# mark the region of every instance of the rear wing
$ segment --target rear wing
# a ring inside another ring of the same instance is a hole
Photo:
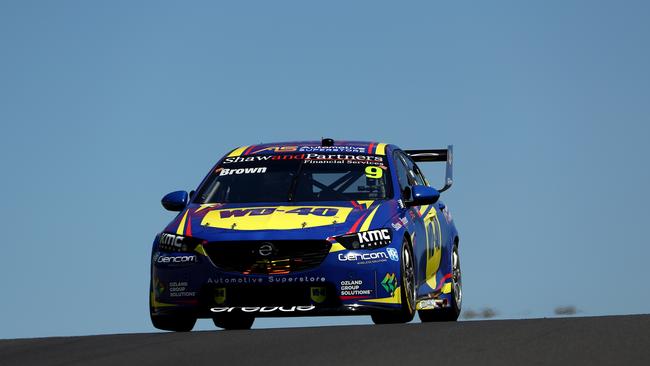
[[[405,150],[405,153],[409,155],[415,162],[446,162],[446,171],[445,184],[443,188],[439,189],[439,192],[444,192],[452,186],[453,182],[453,145],[448,145],[447,149],[436,149],[414,150]]]

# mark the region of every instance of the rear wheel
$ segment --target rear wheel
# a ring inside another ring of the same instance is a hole
[[[456,243],[452,250],[452,254],[451,258],[452,264],[452,288],[451,290],[452,298],[450,306],[446,308],[431,310],[419,310],[418,314],[422,322],[452,321],[456,321],[460,315],[462,304],[462,280],[460,264],[460,259],[458,251],[458,246]]]
[[[250,329],[253,324],[255,319],[253,316],[246,314],[229,314],[221,314],[212,318],[215,326],[222,328],[226,330],[243,330]]]
[[[409,243],[405,237],[402,246],[400,266],[401,272],[400,284],[401,302],[402,306],[400,310],[396,311],[384,311],[371,314],[372,321],[376,324],[403,323],[409,322],[414,318],[415,312],[415,300],[416,296],[415,283],[415,270],[413,253]]]

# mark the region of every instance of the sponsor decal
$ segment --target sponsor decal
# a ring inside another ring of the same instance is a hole
[[[221,313],[225,312],[229,313],[237,310],[248,313],[254,313],[259,312],[259,313],[282,312],[304,312],[313,310],[315,308],[314,304],[309,306],[291,306],[257,307],[214,307],[209,310],[212,312],[217,313]]]
[[[340,208],[332,207],[300,207],[287,210],[280,207],[270,207],[266,208],[255,208],[233,209],[226,209],[218,211],[221,218],[252,216],[261,216],[270,215],[276,212],[287,214],[294,214],[304,216],[308,215],[323,216],[335,216],[338,212]]]
[[[348,249],[374,249],[390,245],[392,237],[389,229],[375,229],[377,230],[362,231],[356,233],[346,234],[336,238],[342,245]],[[370,215],[370,219],[366,219],[366,224],[362,225],[362,230],[363,230],[368,226],[373,214],[376,210],[376,207],[374,212]],[[353,229],[356,229],[357,225],[356,223]]]
[[[386,262],[390,256],[384,251],[371,252],[361,253],[353,252],[349,252],[345,254],[339,253],[337,257],[338,261],[345,262],[357,262],[357,264],[371,264],[383,262]]]
[[[297,146],[274,146],[262,147],[249,153],[253,155],[264,153],[282,153],[305,152],[330,152],[335,153],[339,152],[346,153],[366,153],[366,147],[358,146],[335,146],[305,145]]]
[[[310,296],[311,300],[317,303],[323,303],[325,300],[327,296],[325,287],[311,287],[310,290]]]
[[[345,153],[366,153],[366,147],[356,146],[300,146],[297,151],[302,152],[329,152],[336,153],[340,152]]]
[[[317,282],[325,282],[325,277],[306,276],[290,277],[281,277],[269,276],[267,279],[269,283],[285,283],[306,282],[310,283]]]
[[[207,283],[212,284],[253,284],[270,283],[268,284],[277,283],[317,283],[326,281],[326,277],[312,276],[269,276],[267,277],[234,277],[208,278]]]
[[[170,297],[192,297],[196,296],[196,292],[191,291],[187,291],[188,283],[188,282],[181,281],[179,282],[169,282],[169,291]]]
[[[367,155],[353,155],[331,154],[305,154],[305,163],[325,163],[348,164],[361,164],[378,165],[382,165],[383,160],[381,156]]]
[[[182,264],[197,263],[199,258],[195,255],[179,255],[173,256],[156,253],[154,256],[155,263],[162,264]]]
[[[244,162],[262,162],[270,160],[275,156],[271,156],[269,155],[267,156],[261,156],[239,157],[226,157],[222,163],[223,164],[237,163]]]
[[[161,233],[159,240],[159,245],[163,250],[172,248],[175,249],[181,249],[182,247],[184,237],[177,235],[165,233]]]
[[[431,284],[435,283],[435,276],[440,266],[442,255],[442,237],[441,226],[435,209],[433,207],[426,216],[424,221],[425,225],[425,232],[426,258],[427,256],[426,265],[426,270],[425,274],[428,284],[431,280]]]
[[[226,288],[216,288],[215,290],[214,299],[216,304],[223,304],[226,300]]]
[[[379,230],[373,230],[362,232],[357,233],[358,238],[360,244],[368,243],[386,240],[391,240],[390,231],[387,229],[381,229]]]
[[[250,207],[231,209],[220,209],[212,210],[203,217],[200,225],[210,227],[235,230],[284,230],[308,228],[332,225],[345,222],[352,209],[348,207],[314,206],[278,206],[274,207]]]
[[[294,152],[298,150],[298,146],[271,146],[267,147],[263,147],[257,150],[251,151],[250,154],[257,154],[265,152],[279,153],[288,152]]]
[[[445,301],[441,299],[425,299],[427,300],[422,300],[417,302],[416,306],[416,310],[430,310],[437,309],[445,306]]]
[[[397,279],[395,273],[386,273],[385,277],[384,278],[381,283],[381,284],[385,291],[389,293],[392,297],[392,295],[397,288],[398,284],[397,283]]]
[[[408,223],[408,218],[404,217],[402,218],[397,218],[399,219],[395,222],[391,223],[392,228],[397,231],[399,230],[403,227],[406,227]]]
[[[451,223],[453,219],[451,215],[451,214],[446,206],[445,207],[442,211],[443,214],[447,223],[449,224]]]
[[[387,248],[386,251],[388,253],[389,257],[392,261],[399,261],[399,256],[397,250],[393,248]]]
[[[156,277],[154,280],[154,289],[156,296],[157,297],[161,297],[164,292],[166,288],[165,287],[163,283]]]
[[[366,298],[372,296],[372,289],[364,289],[364,281],[359,279],[354,280],[344,280],[340,282],[340,293],[342,298]]]
[[[258,162],[276,161],[283,160],[303,160],[307,163],[329,163],[352,164],[382,165],[383,159],[381,156],[371,155],[334,154],[304,153],[302,154],[270,155],[266,155],[238,157],[228,157],[223,160],[222,164]]]
[[[251,168],[240,168],[236,169],[218,168],[217,170],[219,174],[219,176],[236,175],[247,174],[257,174],[266,173],[267,169],[267,167],[253,167]]]
[[[262,278],[258,278],[252,277],[254,278],[242,277],[236,277],[232,278],[208,278],[207,283],[210,284],[249,284],[262,283],[264,279]]]
[[[406,208],[406,206],[403,200],[402,199],[398,199],[398,205],[400,209],[402,209]]]

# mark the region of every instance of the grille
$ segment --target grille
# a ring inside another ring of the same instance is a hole
[[[236,272],[244,274],[284,274],[311,269],[317,266],[322,262],[329,252],[331,245],[328,241],[322,240],[286,240],[284,241],[246,241],[224,242],[212,242],[204,245],[204,249],[214,264],[222,270],[230,272]]]

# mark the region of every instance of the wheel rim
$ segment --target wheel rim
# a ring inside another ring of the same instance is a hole
[[[403,276],[405,296],[408,302],[409,312],[413,310],[415,302],[415,275],[413,263],[411,254],[406,244],[405,243],[402,253],[402,259],[404,267],[404,272]]]
[[[454,247],[452,254],[452,276],[454,295],[454,299],[458,308],[460,309],[462,301],[462,278],[460,264],[460,260],[457,247]]]

